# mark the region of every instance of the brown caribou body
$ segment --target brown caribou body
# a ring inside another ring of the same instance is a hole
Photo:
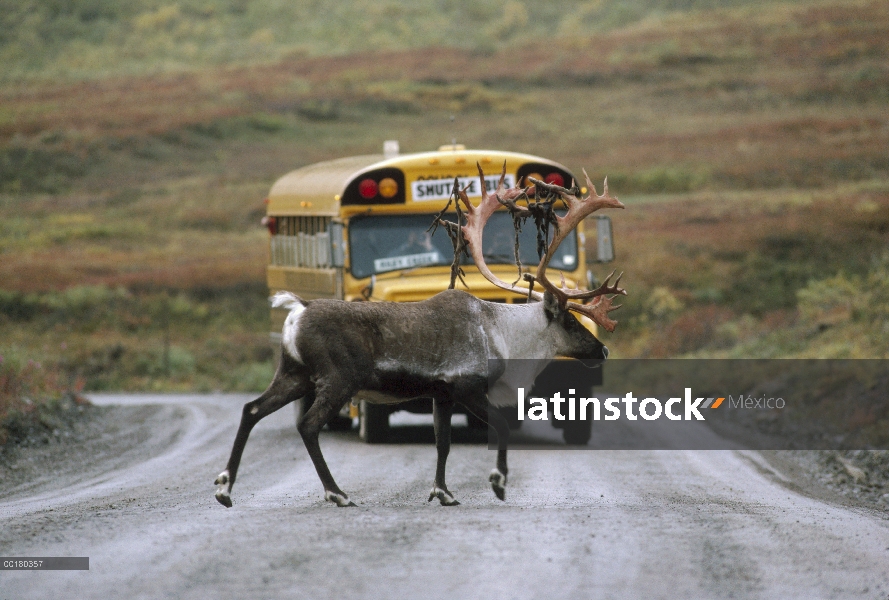
[[[421,302],[411,303],[303,300],[285,291],[276,295],[272,304],[290,309],[282,334],[282,357],[271,385],[259,398],[245,405],[227,468],[216,478],[218,502],[231,507],[231,492],[247,437],[259,420],[303,396],[312,400],[310,407],[297,426],[324,488],[326,499],[344,507],[353,504],[335,482],[320,451],[319,432],[356,394],[375,402],[395,402],[416,398],[432,399],[437,452],[437,468],[429,501],[436,497],[444,505],[458,504],[445,483],[445,466],[450,444],[450,423],[455,403],[489,423],[498,435],[497,464],[488,478],[497,497],[504,499],[507,472],[506,449],[509,431],[507,422],[497,410],[488,410],[491,381],[498,377],[489,367],[510,359],[551,359],[557,355],[605,361],[609,350],[570,313],[585,314],[611,332],[616,323],[607,317],[613,294],[626,294],[616,283],[590,291],[570,290],[549,283],[545,269],[558,244],[583,218],[599,208],[624,206],[605,191],[602,196],[593,194],[582,200],[578,192],[534,182],[566,202],[568,209],[564,216],[553,216],[555,234],[534,276],[526,275],[526,280],[544,287],[543,294],[499,280],[487,267],[481,251],[482,231],[491,212],[504,205],[517,217],[528,216],[516,202],[527,190],[504,188],[502,181],[495,194],[484,194],[480,205],[473,206],[463,192],[457,192],[467,209],[467,224],[459,228],[457,252],[467,248],[483,275],[496,286],[539,300],[525,304],[506,304],[483,301],[465,292],[449,289]],[[593,303],[585,305],[571,301],[592,299]]]

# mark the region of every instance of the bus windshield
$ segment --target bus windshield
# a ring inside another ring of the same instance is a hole
[[[428,230],[433,220],[433,214],[412,214],[408,215],[379,215],[355,216],[349,220],[349,239],[352,276],[362,279],[378,273],[429,266],[449,266],[453,258],[453,248],[447,233],[440,227],[434,236]],[[489,264],[514,264],[514,246],[515,236],[512,218],[506,211],[493,213],[486,225],[483,240],[484,260]],[[554,269],[574,271],[578,264],[577,234],[574,232],[563,241],[549,265]],[[536,232],[533,224],[529,220],[520,235],[520,259],[524,266],[536,266],[538,262]],[[446,215],[446,219],[456,223],[456,214]],[[462,264],[472,264],[472,260],[464,258]]]

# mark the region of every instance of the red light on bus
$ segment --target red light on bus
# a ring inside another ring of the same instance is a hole
[[[358,186],[358,191],[361,197],[365,199],[372,199],[377,195],[378,189],[378,185],[375,180],[368,178],[361,181]]]
[[[545,177],[544,182],[553,185],[564,187],[564,179],[562,175],[556,172],[554,172],[549,174]]]

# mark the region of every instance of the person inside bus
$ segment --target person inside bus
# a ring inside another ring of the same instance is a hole
[[[430,233],[425,231],[419,232],[415,230],[411,230],[408,235],[407,239],[400,245],[387,254],[388,257],[405,256],[438,251],[432,243],[432,238]]]

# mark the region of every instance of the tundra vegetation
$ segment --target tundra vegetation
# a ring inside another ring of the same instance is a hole
[[[3,393],[3,414],[32,410],[25,404],[59,396],[59,390],[259,390],[273,377],[264,276],[266,232],[259,226],[265,194],[276,177],[298,166],[338,156],[378,152],[383,139],[399,139],[404,152],[428,150],[448,141],[542,154],[608,183],[628,208],[615,217],[616,270],[631,273],[633,294],[619,314],[622,334],[604,338],[614,357],[886,357],[889,334],[889,65],[889,5],[880,1],[757,2],[740,0],[533,2],[499,0],[465,3],[442,1],[319,4],[225,0],[121,0],[0,1],[0,353],[3,390],[33,389],[33,394]]]

